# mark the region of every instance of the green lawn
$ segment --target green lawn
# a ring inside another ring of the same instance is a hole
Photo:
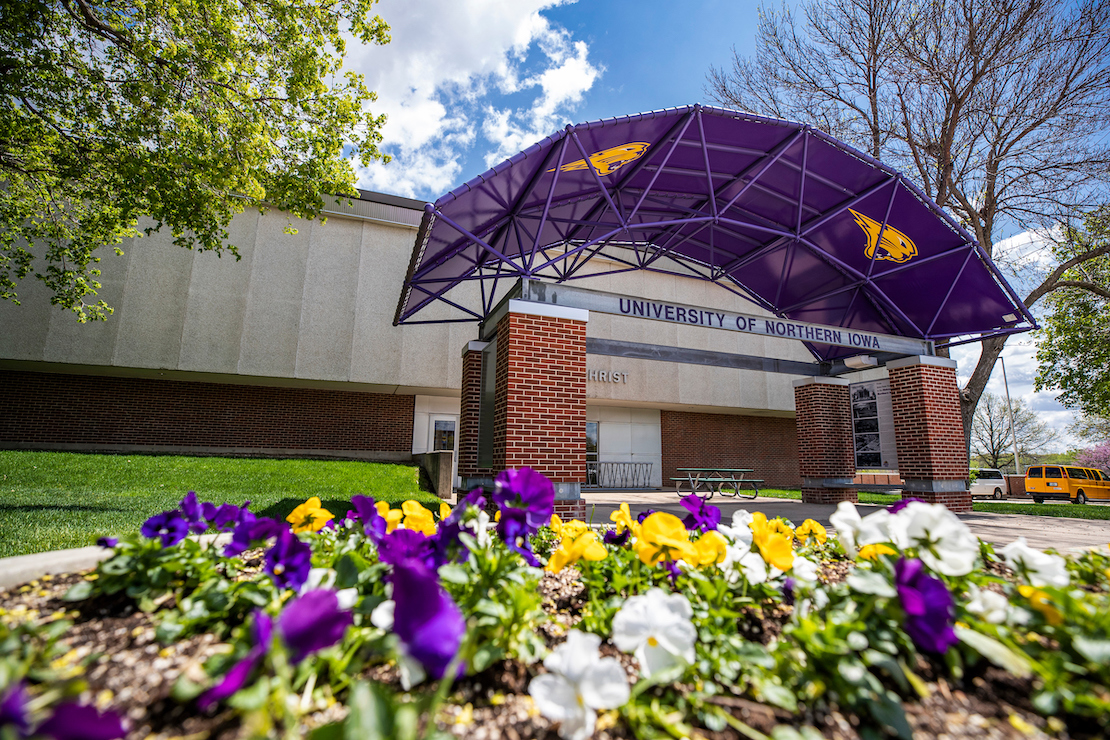
[[[293,508],[311,496],[319,496],[327,509],[339,517],[347,512],[351,495],[363,494],[394,502],[411,498],[429,503],[438,501],[434,494],[420,489],[420,471],[416,466],[346,461],[250,459],[232,458],[130,455],[99,455],[51,452],[0,451],[0,557],[91,545],[99,536],[135,533],[148,516],[173,508],[188,490],[195,490],[202,501],[241,503],[249,499],[256,514],[283,519]]]
[[[997,513],[1099,520],[1110,520],[1110,506],[1091,505],[1079,505],[1067,503],[1047,503],[1043,504],[1002,502],[975,500],[972,507],[975,512],[992,512]],[[886,494],[860,491],[859,496],[859,503],[889,505],[901,499],[899,494]],[[760,489],[760,497],[801,500],[800,490],[782,489]]]

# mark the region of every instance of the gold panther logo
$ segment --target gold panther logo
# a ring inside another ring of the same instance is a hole
[[[867,236],[867,245],[865,249],[865,256],[870,259],[887,260],[899,263],[907,262],[918,254],[918,249],[912,240],[903,233],[888,224],[885,229],[881,223],[869,217],[854,210],[849,209],[857,223]]]
[[[651,144],[647,142],[630,142],[621,145],[597,152],[589,156],[588,160],[600,175],[604,176],[613,173],[626,164],[640,158]],[[568,172],[588,169],[587,160],[581,159],[564,165],[559,168],[560,172]],[[546,172],[554,172],[553,168]]]

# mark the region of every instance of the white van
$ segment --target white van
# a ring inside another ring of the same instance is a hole
[[[987,497],[999,500],[1006,498],[1007,484],[1002,472],[996,469],[980,469],[975,471],[976,476],[969,486],[972,497]]]

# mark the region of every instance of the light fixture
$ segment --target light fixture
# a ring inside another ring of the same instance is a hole
[[[868,355],[860,355],[843,359],[846,367],[857,370],[869,368],[877,366],[878,362],[875,357]]]

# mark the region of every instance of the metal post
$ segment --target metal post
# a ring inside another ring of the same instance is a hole
[[[1016,429],[1015,427],[1005,366],[1004,359],[1000,354],[999,357],[1003,372],[1009,420],[1015,461],[1015,471],[1017,475],[1021,475],[1021,468],[1018,453],[1018,447],[1016,437]]]

